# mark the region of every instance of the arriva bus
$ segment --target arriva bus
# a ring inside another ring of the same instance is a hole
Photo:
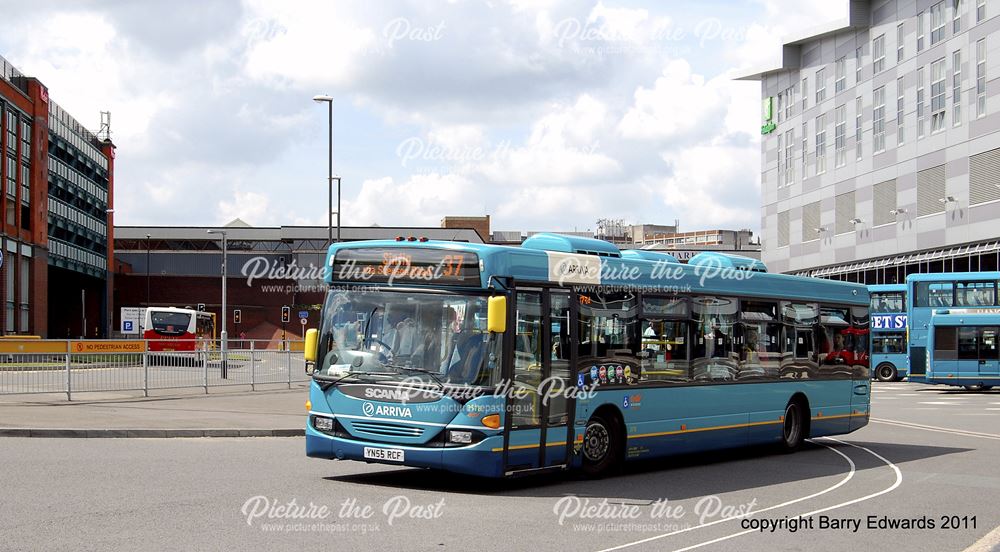
[[[927,383],[961,386],[969,390],[988,390],[1000,383],[1000,309],[990,309],[990,313],[979,309],[954,308],[935,311],[931,317],[928,332],[927,348],[928,352],[926,379]]]
[[[215,314],[186,308],[166,307],[150,307],[146,309],[143,329],[143,339],[149,340],[148,351],[192,351],[211,346],[215,338]]]
[[[871,322],[871,364],[875,378],[881,381],[898,381],[908,375],[907,324],[906,285],[902,284],[868,285],[871,298],[870,304]]]
[[[700,253],[685,266],[666,253],[622,250],[602,240],[538,233],[515,247],[407,239],[336,244],[328,250],[327,292],[318,329],[308,330],[304,349],[311,380],[306,438],[307,456],[442,469],[483,476],[502,477],[579,467],[591,476],[606,474],[622,462],[671,454],[770,443],[789,451],[799,448],[805,438],[848,433],[866,425],[869,419],[868,291],[864,285],[768,273],[760,261],[710,252]]]
[[[988,312],[997,308],[997,282],[1000,278],[1000,272],[967,272],[961,273],[912,274],[906,277],[906,293],[909,335],[909,381],[923,381],[925,377],[928,347],[927,342],[931,319],[935,310],[954,308]]]

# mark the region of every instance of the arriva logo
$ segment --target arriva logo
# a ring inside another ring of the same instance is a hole
[[[369,402],[364,402],[362,409],[365,416],[380,416],[401,417],[412,418],[412,413],[410,407],[390,406],[381,405],[377,406]]]
[[[409,399],[408,393],[399,389],[373,388],[366,388],[364,393],[366,398],[379,399],[389,399],[404,402]]]

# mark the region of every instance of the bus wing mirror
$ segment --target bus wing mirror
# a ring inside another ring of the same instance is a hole
[[[487,325],[488,332],[493,333],[504,333],[506,329],[507,309],[507,300],[506,296],[494,296],[489,298],[488,302]]]
[[[311,373],[310,367],[310,363],[315,363],[317,354],[318,334],[318,330],[314,328],[306,330],[303,352],[304,358],[307,364],[306,369],[307,373]]]

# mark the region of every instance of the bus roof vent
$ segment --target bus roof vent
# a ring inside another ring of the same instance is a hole
[[[537,233],[524,240],[522,247],[528,249],[571,253],[620,258],[622,255],[620,251],[614,244],[601,240],[591,238],[550,233]]]
[[[768,272],[767,267],[762,261],[748,257],[712,251],[705,251],[695,255],[689,260],[688,264],[693,266],[706,265],[717,266],[721,268],[734,268],[740,270],[745,270],[755,272]]]
[[[668,253],[657,251],[631,249],[633,250],[625,250],[621,252],[621,257],[627,259],[635,259],[659,262],[679,263],[678,259],[674,256]]]

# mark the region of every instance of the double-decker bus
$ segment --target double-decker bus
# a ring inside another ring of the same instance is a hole
[[[902,284],[868,285],[871,298],[870,303],[871,329],[871,362],[874,377],[880,381],[898,381],[907,376],[908,370],[906,285]]]
[[[306,433],[307,456],[442,469],[496,478],[578,467],[592,476],[605,474],[624,461],[767,442],[791,452],[810,437],[848,433],[868,424],[870,399],[868,290],[864,285],[767,273],[760,261],[710,252],[698,254],[686,265],[663,253],[621,250],[602,240],[538,233],[516,247],[405,239],[334,244],[327,254],[327,291],[318,328],[307,331],[304,354],[311,380]]]
[[[985,312],[981,309],[954,308],[935,311],[932,315],[928,331],[927,345],[926,378],[927,383],[962,386],[969,390],[988,390],[1000,383],[1000,309],[989,309],[994,312]]]
[[[956,273],[912,274],[906,277],[906,295],[909,333],[909,370],[908,381],[924,381],[927,364],[927,343],[931,318],[936,310],[956,308],[984,312],[995,310],[998,306],[997,282],[1000,278],[1000,272],[964,272]]]
[[[143,327],[143,338],[149,341],[148,350],[153,351],[194,351],[207,346],[211,347],[215,337],[215,314],[186,308],[166,307],[150,307],[146,309]]]

